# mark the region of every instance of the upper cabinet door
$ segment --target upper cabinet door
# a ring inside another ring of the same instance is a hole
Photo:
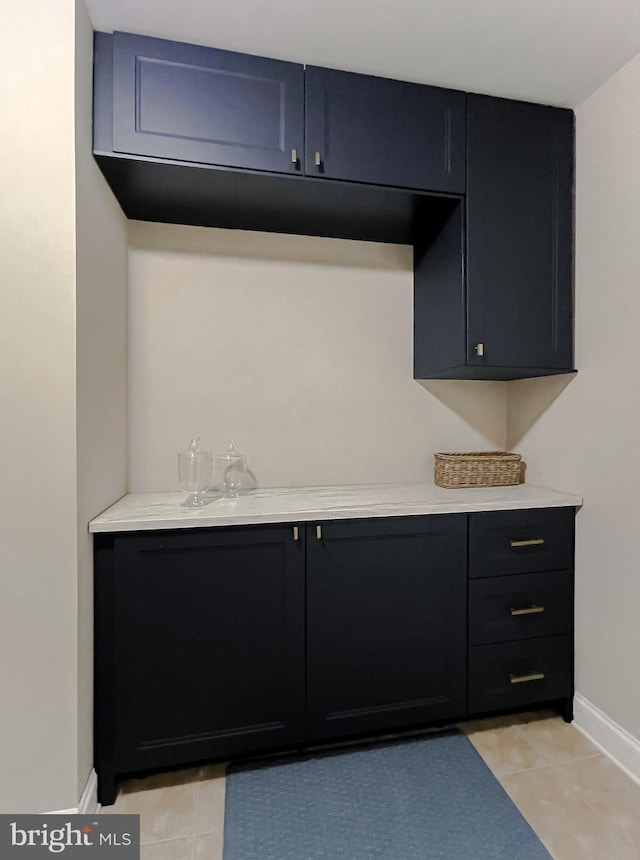
[[[451,90],[315,67],[306,67],[306,173],[310,176],[454,193],[465,193],[465,94]]]
[[[569,110],[469,94],[467,108],[467,300],[468,306],[467,361],[470,366],[568,370],[573,369],[572,295],[574,114]]]
[[[300,172],[303,143],[304,71],[301,65],[226,51],[124,33],[115,33],[113,40],[113,148],[115,152],[218,165],[288,173]]]

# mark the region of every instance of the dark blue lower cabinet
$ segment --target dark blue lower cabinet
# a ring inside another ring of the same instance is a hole
[[[117,777],[157,769],[302,747],[318,742],[446,723],[474,714],[554,702],[569,721],[573,688],[573,512],[568,508],[542,510],[338,520],[326,522],[167,530],[95,536],[95,638],[94,749],[99,801],[105,806],[115,801]]]
[[[309,737],[318,739],[372,732],[458,717],[466,711],[466,545],[467,515],[455,515],[363,520],[343,520],[319,524],[307,534],[307,705]]]
[[[571,721],[574,683],[574,509],[570,507],[469,513],[469,593],[468,710],[471,715],[514,709],[545,702],[554,702],[566,721]]]
[[[204,529],[116,535],[96,540],[95,754],[101,804],[114,802],[116,775],[300,744],[305,738],[304,685],[304,533],[295,541],[292,526],[274,526]]]

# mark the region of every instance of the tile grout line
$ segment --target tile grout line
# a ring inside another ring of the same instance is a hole
[[[544,764],[501,773],[499,774],[494,771],[481,753],[479,753],[495,777],[499,782],[504,777],[511,776],[523,773],[538,771],[552,767],[556,767],[572,763],[580,760],[592,758],[599,756],[606,758],[603,753],[598,752],[576,757],[555,762],[551,762]]]
[[[141,841],[141,847],[143,846],[160,844],[177,841],[183,839],[193,839],[194,835],[193,833],[188,833],[175,836],[154,840]]]
[[[192,845],[190,855],[190,860],[195,860],[196,841],[195,837],[195,833],[200,805],[201,788],[202,782],[198,780],[196,788],[196,792],[194,814],[192,825]]]

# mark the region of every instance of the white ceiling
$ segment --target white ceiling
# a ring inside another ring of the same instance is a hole
[[[95,30],[123,30],[305,63],[571,107],[575,107],[640,50],[640,0],[315,0],[179,0],[85,0]]]

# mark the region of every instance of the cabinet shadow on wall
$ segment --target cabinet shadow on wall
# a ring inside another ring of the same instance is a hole
[[[417,383],[471,427],[486,438],[488,443],[497,450],[514,450],[530,430],[576,377],[575,373],[507,381],[453,380],[416,380]]]
[[[574,373],[518,380],[507,383],[507,427],[506,442],[507,450],[514,449],[569,385],[578,376]]]
[[[455,380],[414,380],[442,404],[456,414],[467,424],[487,439],[488,444],[494,449],[503,449],[505,444],[507,408],[507,387],[509,383],[501,381]]]

